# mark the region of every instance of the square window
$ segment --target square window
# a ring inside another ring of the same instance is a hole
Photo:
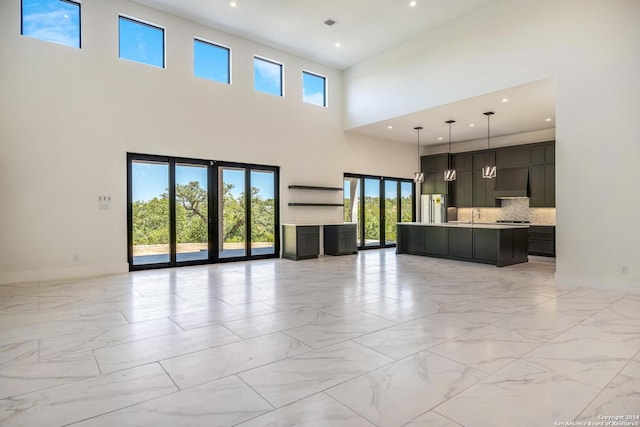
[[[164,68],[165,64],[164,53],[164,29],[121,16],[119,18],[119,57],[125,59],[158,67]]]
[[[303,72],[303,102],[321,106],[326,106],[326,78],[319,75],[304,71]]]
[[[224,47],[197,39],[194,39],[194,74],[195,76],[220,82],[230,84],[230,50]]]
[[[21,5],[21,34],[27,36],[50,42],[61,44],[72,47],[80,48],[81,44],[80,27],[80,4],[66,0],[22,0]]]
[[[255,90],[278,96],[283,96],[282,84],[283,66],[280,64],[258,57],[254,57],[254,84]]]

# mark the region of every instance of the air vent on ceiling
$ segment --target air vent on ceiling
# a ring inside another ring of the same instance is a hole
[[[324,21],[324,24],[328,26],[332,26],[332,25],[336,24],[336,21],[332,19],[328,19]]]

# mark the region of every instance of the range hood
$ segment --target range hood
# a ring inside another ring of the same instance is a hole
[[[497,171],[494,194],[496,199],[507,198],[524,198],[528,197],[528,190],[529,170],[525,167],[521,167],[519,168],[501,168]]]

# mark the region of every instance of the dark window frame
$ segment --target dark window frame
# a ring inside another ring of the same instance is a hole
[[[128,61],[150,66],[157,68],[166,69],[166,33],[165,28],[158,25],[143,21],[139,19],[128,16],[127,15],[119,14],[118,17],[118,58]],[[158,67],[157,65],[122,57],[121,46],[121,37],[122,37],[120,25],[121,20],[125,20],[133,23],[151,28],[162,32],[162,66]]]
[[[211,79],[195,75],[195,62],[196,60],[195,47],[193,51],[194,53],[194,76],[200,78],[225,84],[230,85],[232,84],[232,77],[231,73],[232,71],[231,67],[232,59],[232,51],[230,47],[217,43],[206,40],[198,37],[194,37],[194,43],[201,43],[218,48],[223,49],[227,51],[227,81],[225,82],[218,80]]]
[[[71,0],[57,0],[62,3],[67,3],[78,7],[78,44],[77,49],[82,49],[82,4],[79,2]],[[69,47],[76,48],[75,46],[71,46],[64,44],[53,42],[36,37],[30,36],[24,34],[24,0],[20,0],[20,34],[23,36],[28,37],[47,42],[61,45]]]
[[[303,93],[303,102],[312,105],[321,106],[327,109],[328,105],[328,97],[327,88],[328,86],[327,81],[327,77],[304,69],[302,70],[303,80],[302,78]],[[306,74],[315,77],[323,79],[323,103],[322,105],[311,103],[304,101],[304,75]]]
[[[278,166],[178,157],[133,153],[128,152],[127,157],[127,257],[130,271],[177,267],[193,265],[203,265],[230,262],[276,258],[280,258],[280,167]],[[274,172],[274,254],[251,254],[251,204],[249,199],[245,206],[245,218],[247,230],[247,236],[245,240],[245,256],[221,258],[219,255],[218,242],[220,238],[218,229],[220,200],[218,189],[218,172],[222,168],[235,168],[244,169],[245,177],[245,194],[251,194],[251,170]],[[132,166],[135,161],[160,162],[169,164],[169,173],[168,192],[169,196],[170,262],[152,264],[133,264],[133,193]],[[208,201],[209,205],[208,214],[208,243],[209,255],[207,259],[188,261],[176,261],[176,254],[175,183],[175,165],[206,165],[208,169]]]
[[[412,201],[411,214],[412,222],[416,221],[415,217],[416,205],[416,191],[415,182],[411,179],[386,176],[362,174],[350,173],[344,173],[342,178],[357,178],[361,180],[360,188],[358,193],[359,201],[359,217],[357,221],[362,242],[358,241],[358,250],[379,249],[383,248],[396,247],[395,243],[387,244],[386,242],[385,221],[385,189],[384,183],[388,180],[396,181],[397,194],[399,199],[401,198],[401,183],[411,183],[412,187],[411,197]],[[365,227],[364,214],[365,190],[364,179],[371,179],[378,180],[380,184],[379,197],[379,245],[367,245],[363,244],[365,238]],[[402,215],[401,206],[401,202],[399,201],[396,216],[396,222],[401,222]]]
[[[258,55],[254,55],[254,90],[258,92],[281,97],[282,99],[284,96],[284,64]],[[255,63],[256,60],[279,66],[279,70],[280,90],[278,95],[268,92],[256,89]]]

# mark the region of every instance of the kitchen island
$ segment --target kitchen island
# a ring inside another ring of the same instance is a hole
[[[426,223],[412,222],[412,223],[397,223],[397,255],[403,253],[491,264],[501,267],[521,263],[528,262],[527,251],[528,225],[520,225],[453,223]]]

